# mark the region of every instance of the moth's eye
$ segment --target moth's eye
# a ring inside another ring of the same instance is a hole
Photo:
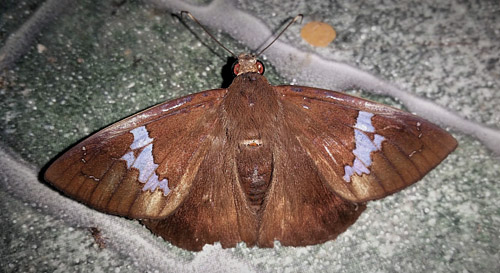
[[[237,62],[233,64],[233,73],[236,77],[238,75],[240,67],[240,64]]]
[[[265,70],[264,66],[262,62],[257,60],[256,65],[258,69],[258,73],[262,75],[263,75]]]

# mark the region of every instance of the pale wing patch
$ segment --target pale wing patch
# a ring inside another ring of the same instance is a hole
[[[362,131],[369,132],[375,132],[375,129],[372,124],[371,119],[373,116],[373,114],[368,112],[360,111],[359,111],[356,123],[354,127]]]
[[[152,138],[150,138],[147,130],[144,125],[129,131],[134,135],[134,140],[130,146],[131,151],[122,156],[121,159],[127,161],[127,169],[133,168],[139,171],[138,181],[145,184],[142,190],[145,191],[149,190],[152,192],[160,188],[165,196],[170,192],[170,188],[168,186],[168,179],[163,179],[160,181],[156,171],[159,165],[154,163],[152,151],[153,147]],[[136,158],[134,151],[140,151],[139,155]]]
[[[380,151],[382,143],[385,139],[382,135],[375,134],[373,142],[364,132],[376,132],[371,121],[373,114],[368,112],[359,111],[356,123],[354,127],[355,143],[355,148],[353,151],[355,158],[352,166],[346,165],[344,168],[345,174],[342,178],[347,182],[351,182],[351,179],[354,174],[361,175],[370,173],[370,167],[372,163],[371,152]]]
[[[153,141],[149,136],[148,132],[145,127],[146,126],[141,126],[130,131],[134,136],[134,140],[130,147],[133,150],[140,148],[145,146]]]

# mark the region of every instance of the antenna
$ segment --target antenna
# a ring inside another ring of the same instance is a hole
[[[234,57],[237,58],[237,57],[234,53],[219,42],[202,24],[188,11],[181,11],[181,18],[184,14],[189,17],[205,31],[209,36],[211,38],[219,45],[228,52]],[[254,57],[258,57],[260,55],[272,45],[289,27],[294,23],[300,19],[302,23],[303,16],[302,14],[298,14],[297,16],[293,18],[279,34],[263,49]]]
[[[256,57],[260,56],[263,52],[269,48],[282,34],[294,23],[298,20],[300,19],[302,23],[303,16],[302,14],[298,14],[297,16],[293,18],[293,20],[289,22],[283,30],[277,35],[275,39],[271,42],[263,49],[256,55]]]
[[[204,26],[188,11],[181,11],[181,17],[185,14],[188,16],[206,32],[212,39],[224,49],[228,52],[235,58],[237,58],[237,56],[231,51],[219,42]]]

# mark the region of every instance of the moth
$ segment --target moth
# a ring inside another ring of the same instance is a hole
[[[415,115],[378,103],[338,92],[310,87],[285,85],[272,86],[263,75],[264,67],[253,54],[240,54],[234,69],[236,76],[229,88],[204,91],[162,103],[118,122],[92,135],[59,157],[46,171],[45,179],[66,195],[97,210],[134,219],[141,219],[143,224],[153,232],[181,248],[198,252],[206,244],[220,243],[223,248],[233,247],[240,242],[245,242],[247,246],[272,247],[277,240],[284,246],[305,246],[332,240],[354,223],[365,209],[367,201],[379,199],[410,186],[439,164],[457,145],[456,140],[443,129]]]

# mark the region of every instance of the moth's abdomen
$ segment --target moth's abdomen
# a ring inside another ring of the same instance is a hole
[[[272,179],[272,161],[273,163],[272,153],[268,146],[263,144],[260,139],[243,140],[239,145],[239,149],[236,158],[236,162],[238,175],[241,186],[246,196],[250,206],[255,212],[259,211],[263,204]]]

